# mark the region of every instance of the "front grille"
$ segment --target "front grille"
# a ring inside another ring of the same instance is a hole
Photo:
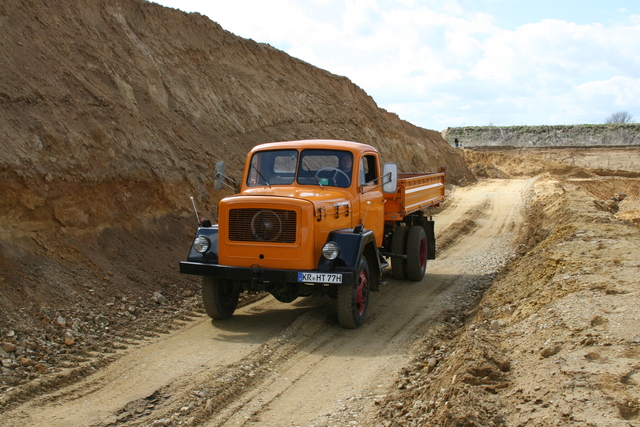
[[[267,209],[246,208],[242,209],[231,209],[229,213],[229,240],[243,242],[295,243],[296,239],[296,226],[297,217],[295,211],[276,209]]]

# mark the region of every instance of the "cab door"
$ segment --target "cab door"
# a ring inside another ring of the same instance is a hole
[[[357,177],[358,181],[357,192],[358,190],[360,213],[360,221],[364,221],[365,229],[369,229],[373,231],[376,239],[376,245],[381,248],[384,231],[384,199],[380,179],[379,161],[376,154],[372,153],[363,155],[358,163]]]

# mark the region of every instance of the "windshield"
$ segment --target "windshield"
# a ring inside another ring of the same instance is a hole
[[[337,150],[324,150],[310,149],[302,151],[301,160],[298,166],[298,183],[305,185],[325,185],[345,188],[350,187],[353,164],[353,156],[350,152]]]
[[[298,150],[276,150],[255,152],[251,159],[246,183],[250,187],[280,185],[292,185],[296,181],[301,185],[309,185],[332,186],[346,188],[350,186],[351,182],[353,163],[353,156],[350,152],[339,150],[308,149],[299,154]]]
[[[251,159],[249,171],[247,177],[247,185],[251,187],[269,185],[286,185],[293,184],[295,180],[295,175],[298,158],[298,150],[274,150],[272,151],[261,151],[254,154]]]

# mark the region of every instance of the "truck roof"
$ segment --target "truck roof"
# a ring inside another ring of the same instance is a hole
[[[274,142],[257,145],[249,152],[252,153],[260,150],[283,149],[315,148],[328,149],[332,149],[347,150],[353,152],[378,152],[375,148],[367,144],[349,141],[340,140],[318,139],[311,140],[302,140],[292,141]]]

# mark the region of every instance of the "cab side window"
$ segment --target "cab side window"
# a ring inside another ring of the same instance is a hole
[[[374,179],[378,178],[377,163],[375,155],[366,155],[361,158],[360,179],[360,185],[372,185],[376,183]]]

